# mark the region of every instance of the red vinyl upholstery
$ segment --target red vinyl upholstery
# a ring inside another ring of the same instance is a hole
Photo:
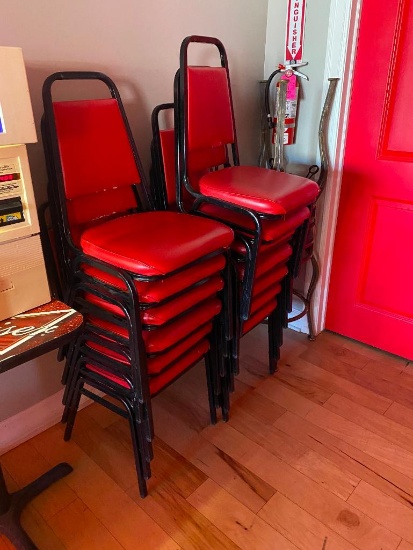
[[[230,92],[225,68],[217,67],[188,67],[187,71],[188,99],[189,104],[188,111],[188,146],[191,151],[201,150],[206,151],[235,141],[235,132],[231,112],[232,112]],[[205,157],[208,162],[204,164],[204,168],[216,165],[215,161],[211,158]]]
[[[188,175],[194,170],[192,158],[196,157],[198,170],[206,170],[219,165],[209,152],[215,148],[229,145],[235,143],[235,134],[229,78],[226,67],[188,66],[186,70],[186,93],[187,99],[185,110],[187,117],[186,138]],[[253,166],[241,166],[237,165],[219,170],[209,171],[196,182],[202,194],[236,204],[264,214],[283,215],[313,202],[319,193],[319,188],[315,182],[296,176]],[[202,163],[198,161],[202,151]]]
[[[318,194],[318,185],[313,181],[297,176],[253,166],[234,166],[221,170],[210,172],[200,179],[199,184],[201,193],[212,197],[231,202],[240,206],[254,210],[263,214],[283,216],[314,201]]]
[[[183,355],[168,369],[161,373],[157,373],[156,377],[149,378],[149,388],[151,396],[154,396],[178,376],[183,373],[189,368],[201,360],[204,355],[209,351],[209,344],[207,340],[203,339],[189,351]],[[86,368],[91,371],[99,374],[117,385],[128,389],[130,386],[122,377],[109,373],[103,369],[96,366],[90,363],[87,363]]]
[[[68,201],[81,196],[104,192],[108,190],[140,183],[141,180],[129,142],[128,136],[120,114],[118,102],[114,99],[54,102],[53,106],[57,133],[59,137],[59,147],[64,177],[65,193]]]
[[[169,297],[179,293],[186,289],[191,287],[200,281],[204,280],[217,273],[223,270],[225,266],[225,258],[222,254],[206,260],[200,264],[198,264],[167,278],[163,278],[159,280],[147,282],[143,281],[135,281],[135,285],[141,301],[141,303],[158,303],[163,301]],[[101,270],[85,265],[84,271],[96,279],[111,285],[113,287],[125,289],[122,281]]]
[[[179,343],[194,331],[208,322],[220,313],[222,305],[219,300],[214,298],[203,302],[197,309],[186,314],[173,322],[155,330],[143,330],[142,334],[147,354],[151,355],[163,353],[170,350],[177,343]],[[111,332],[116,336],[119,336],[126,341],[130,338],[130,334],[126,328],[117,326],[113,323],[97,318],[91,318],[94,324],[99,327]]]
[[[54,102],[53,106],[56,128],[59,138],[59,146],[69,221],[73,235],[73,239],[77,244],[81,233],[85,228],[117,213],[137,210],[136,197],[131,184],[139,184],[141,180],[129,143],[127,134],[120,115],[118,103],[115,99],[101,99],[99,100],[89,100]],[[117,169],[121,165],[121,170]]]
[[[141,311],[141,321],[143,325],[149,325],[156,327],[164,324],[172,320],[191,308],[197,305],[204,300],[215,295],[223,289],[223,281],[221,277],[216,276],[204,282],[195,286],[179,297],[179,300],[173,300],[167,301],[163,304]],[[122,315],[122,311],[118,306],[110,304],[96,296],[90,294],[86,294],[86,299],[92,303],[117,315]]]
[[[227,248],[232,242],[234,233],[225,226],[207,219],[193,218],[187,215],[173,212],[147,212],[114,219],[84,231],[81,238],[81,245],[84,252],[119,268],[128,270],[143,276],[155,276],[166,275],[207,256],[221,248]]]
[[[295,231],[302,224],[308,219],[310,213],[308,207],[303,207],[288,214],[281,219],[273,220],[263,219],[261,224],[262,230],[262,241],[265,243],[270,243],[281,240],[285,237],[288,239]],[[247,230],[252,231],[254,227],[251,218],[241,214],[222,207],[209,204],[204,204],[200,206],[199,211],[215,219],[221,220],[232,227],[238,227],[241,234],[243,228]],[[236,247],[235,241],[232,248]]]

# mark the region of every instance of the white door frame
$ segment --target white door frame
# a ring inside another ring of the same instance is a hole
[[[320,275],[318,284],[314,294],[313,307],[314,328],[316,334],[324,329],[333,250],[340,194],[350,98],[353,79],[355,54],[357,41],[362,0],[331,0],[324,79],[325,83],[324,97],[328,87],[327,78],[332,77],[340,77],[330,117],[327,143],[330,163],[328,177],[324,194],[319,204],[317,223],[320,229],[317,236],[316,252],[320,265]]]

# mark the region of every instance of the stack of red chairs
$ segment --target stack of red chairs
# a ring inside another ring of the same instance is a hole
[[[319,191],[317,184],[305,178],[252,166],[241,166],[239,159],[227,56],[221,41],[210,37],[190,36],[183,41],[180,54],[180,67],[175,80],[175,103],[158,106],[153,113],[154,139],[153,143],[154,181],[158,206],[166,208],[176,204],[179,210],[222,221],[234,229],[236,238],[231,249],[233,272],[232,290],[234,298],[232,353],[232,370],[238,373],[239,339],[263,320],[268,319],[269,353],[270,372],[276,371],[282,340],[282,329],[287,326],[287,316],[291,306],[292,278],[296,275],[310,211]],[[213,45],[218,49],[219,66],[191,66],[188,62],[188,49],[193,43]],[[174,129],[160,129],[159,116],[163,110],[174,107]]]
[[[101,73],[59,72],[46,79],[43,89],[44,113],[42,126],[49,180],[49,197],[66,300],[85,315],[85,325],[81,334],[68,350],[65,374],[65,408],[63,420],[67,422],[65,438],[70,438],[81,395],[86,395],[129,419],[141,496],[147,495],[146,481],[150,476],[153,432],[151,398],[200,360],[205,359],[208,397],[212,422],[216,421],[216,409],[221,407],[224,420],[229,415],[229,379],[228,372],[230,329],[228,294],[226,282],[228,269],[227,254],[233,239],[233,231],[222,223],[177,212],[154,211],[146,187],[141,165],[119,94],[113,82]],[[56,80],[98,80],[106,85],[108,97],[101,99],[81,99],[73,101],[54,101]]]

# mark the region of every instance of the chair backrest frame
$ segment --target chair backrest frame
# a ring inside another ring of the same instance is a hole
[[[42,92],[44,108],[44,114],[42,122],[42,130],[45,152],[48,159],[47,165],[49,184],[49,190],[53,200],[51,206],[55,211],[55,220],[59,222],[59,229],[61,233],[61,242],[74,254],[81,252],[74,240],[69,221],[67,207],[67,199],[65,191],[64,175],[58,141],[58,136],[54,112],[52,90],[53,85],[56,81],[67,80],[97,80],[103,82],[107,87],[111,98],[116,100],[135,164],[139,179],[132,187],[136,202],[136,211],[141,211],[153,209],[152,200],[148,191],[142,166],[119,92],[113,81],[104,73],[89,71],[68,71],[51,74],[45,81]]]
[[[227,84],[228,86],[229,115],[231,120],[232,141],[229,145],[231,150],[232,161],[234,165],[239,165],[239,156],[232,95],[227,54],[222,42],[214,37],[192,35],[185,38],[181,44],[180,53],[180,68],[175,77],[175,128],[179,129],[178,133],[177,148],[177,158],[179,179],[182,183],[193,196],[199,195],[191,185],[189,170],[188,127],[188,113],[186,107],[188,103],[188,67],[190,67],[188,60],[188,52],[190,44],[197,43],[214,45],[218,50],[220,61],[220,67],[225,70]]]

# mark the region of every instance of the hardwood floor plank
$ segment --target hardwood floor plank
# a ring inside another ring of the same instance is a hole
[[[332,354],[322,353],[313,348],[304,352],[300,357],[313,364],[337,375],[345,379],[361,386],[375,393],[380,396],[407,406],[413,408],[413,393],[410,389],[374,376],[364,370],[358,369],[343,362]]]
[[[297,393],[305,398],[310,400],[315,403],[322,405],[332,395],[332,391],[327,390],[324,386],[311,379],[311,373],[309,377],[308,374],[300,372],[296,367],[295,361],[290,367],[280,366],[279,370],[276,377],[277,381],[282,383],[293,390]]]
[[[279,430],[273,426],[266,425],[247,412],[237,408],[228,423],[241,433],[299,471],[303,473],[344,500],[350,495],[360,480],[347,471],[343,471],[332,462],[317,453],[310,450],[291,435]]]
[[[267,523],[253,513],[223,489],[210,479],[203,484],[187,499],[195,508],[218,528],[240,548],[246,550],[274,550],[297,550],[297,546],[290,542]]]
[[[409,542],[402,540],[397,550],[413,550],[413,544],[410,544]]]
[[[158,436],[172,448],[183,456],[190,462],[250,509],[256,513],[273,495],[275,490],[227,454],[204,439],[179,416],[175,415],[175,407],[171,407],[169,402],[154,400],[154,420]]]
[[[97,403],[92,403],[92,404],[83,409],[79,413],[79,415],[83,415],[84,417],[94,421],[96,423],[102,428],[106,428],[117,421],[119,420],[119,415],[107,408],[102,406]],[[116,400],[107,396],[106,399],[113,402],[113,403],[118,404]]]
[[[396,470],[413,479],[413,453],[410,452],[365,428],[359,425],[355,422],[350,421],[335,413],[331,412],[324,407],[320,407],[309,412],[306,419],[353,446],[386,464]]]
[[[317,352],[330,357],[334,357],[340,361],[357,369],[363,369],[369,360],[369,357],[365,355],[360,347],[353,344],[351,340],[332,333],[328,333],[322,332],[317,338],[317,346],[311,346],[307,348],[309,352],[316,347]]]
[[[65,550],[65,546],[55,533],[50,524],[50,520],[45,520],[37,511],[33,506],[29,505],[23,510],[21,517],[21,523],[27,533],[35,545],[41,550]]]
[[[72,441],[63,442],[63,428],[59,425],[49,429],[31,440],[36,449],[48,460],[54,462],[67,461],[73,466],[74,471],[64,479],[71,488],[99,520],[125,549],[150,548],[156,547],[174,550],[180,547],[128,496],[124,492],[111,478]],[[139,524],[139,540],[137,540],[136,528]]]
[[[133,453],[131,445],[131,438],[129,425],[127,420],[116,415],[116,421],[109,423],[105,429],[90,416],[83,414],[88,409],[85,409],[80,412],[72,435],[72,439],[79,447],[86,454],[108,474],[122,489],[127,490],[136,484],[137,477]],[[124,425],[127,432],[129,446],[123,440],[118,438],[116,433],[117,428],[120,424]],[[100,406],[103,410],[105,407]]]
[[[268,338],[267,334],[268,328],[266,324],[260,324],[244,336],[241,340],[241,349],[240,360],[243,361],[245,357],[249,355],[266,366],[264,372],[268,373]],[[302,353],[313,344],[308,340],[307,335],[288,329],[284,333],[284,341],[281,350],[281,362],[288,362]]]
[[[393,420],[399,424],[413,430],[413,409],[405,406],[398,403],[393,403],[386,412],[384,416]]]
[[[355,423],[359,426],[363,426],[370,431],[383,437],[387,440],[413,453],[413,429],[410,429],[387,417],[384,417],[341,396],[334,394],[324,405],[325,408]]]
[[[285,413],[286,409],[278,405],[273,401],[266,398],[254,391],[249,391],[238,400],[231,409],[231,418],[237,415],[239,411],[247,410],[249,414],[251,414],[259,421],[264,424],[272,425],[276,420],[278,418]]]
[[[321,521],[341,536],[361,550],[376,550],[379,540],[382,549],[396,549],[401,539],[351,506],[347,503],[318,484],[280,460],[266,450],[254,443],[230,426],[222,424],[212,428],[208,427],[203,431],[202,435],[225,452],[244,465],[286,497]]]
[[[283,416],[278,419],[275,424],[278,429],[293,434],[296,439],[333,462],[342,470],[350,472],[355,476],[369,483],[401,503],[409,506],[413,505],[413,481],[409,478],[380,461],[326,431],[321,427],[315,425],[287,411]]]
[[[280,459],[288,462],[297,460],[306,453],[307,448],[296,440],[282,432],[278,431],[274,426],[264,424],[247,411],[237,409],[230,419],[228,424],[250,439],[264,448],[271,452]]]
[[[122,546],[117,541],[80,499],[77,499],[49,520],[50,525],[58,537],[63,543],[65,548],[69,550],[81,549],[96,550],[121,550]]]
[[[290,389],[275,377],[266,379],[263,383],[258,386],[255,391],[259,394],[274,402],[285,409],[298,415],[304,418],[311,410],[318,407],[318,404]]]
[[[390,364],[382,361],[370,360],[363,369],[365,372],[370,374],[374,377],[413,389],[413,379],[409,373],[408,375],[407,361],[400,362],[397,368],[394,364],[390,369]]]
[[[276,493],[257,515],[262,518],[293,543],[301,550],[319,550],[324,548],[327,550],[353,550],[357,547],[347,541],[313,516],[295,504],[280,493]]]
[[[362,481],[351,496],[348,501],[352,505],[369,516],[390,529],[408,542],[413,543],[413,509],[409,509],[395,501],[370,485]]]
[[[140,498],[137,486],[127,492],[135,502],[155,521],[185,550],[209,549],[214,550],[235,550],[239,548],[205,516],[201,513],[176,490],[173,484],[163,483],[152,485],[149,495],[144,499]]]
[[[300,389],[299,385],[294,384],[293,379],[306,380],[309,387],[314,386],[314,392],[323,390],[327,395],[327,400],[333,393],[337,393],[378,413],[384,413],[391,404],[391,400],[379,396],[375,393],[359,385],[344,379],[322,368],[315,366],[303,359],[297,357],[289,368],[281,366],[280,370],[277,374],[277,379],[282,381],[293,387]],[[326,400],[319,399],[319,403],[323,404]]]
[[[323,347],[325,343],[328,343],[339,346],[343,348],[354,352],[368,359],[383,362],[397,369],[405,363],[405,359],[362,343],[329,331],[325,329],[317,338],[317,347],[321,352],[324,349],[329,349]]]

